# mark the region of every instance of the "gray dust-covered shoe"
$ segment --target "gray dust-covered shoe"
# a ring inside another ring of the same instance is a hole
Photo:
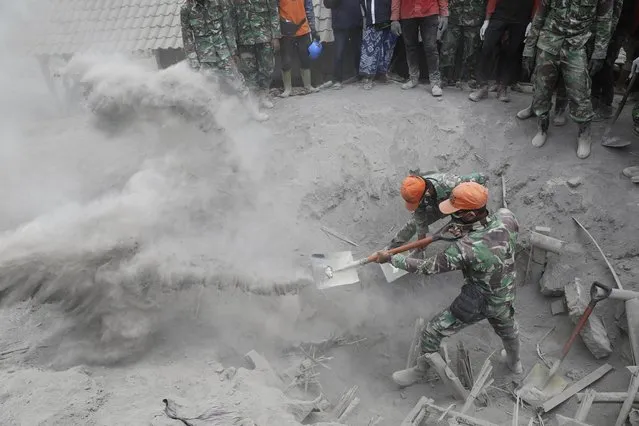
[[[591,151],[592,138],[591,135],[591,122],[584,123],[579,123],[579,133],[577,143],[577,157],[581,159],[585,159],[590,155]]]
[[[639,166],[632,166],[630,167],[624,168],[622,172],[625,177],[632,178],[636,176],[639,176]]]
[[[427,361],[422,357],[417,358],[417,363],[414,367],[394,372],[392,376],[393,381],[400,387],[408,387],[421,381],[425,379],[427,372],[429,367]]]
[[[480,88],[474,91],[469,94],[469,99],[474,102],[478,102],[488,96],[488,90],[487,86],[481,86]]]
[[[441,97],[443,94],[443,92],[439,84],[433,84],[431,90],[432,96],[437,97]]]
[[[504,85],[500,85],[498,89],[498,100],[505,103],[510,102],[510,98],[508,94],[508,87]]]
[[[416,78],[411,78],[400,87],[404,90],[407,90],[415,88],[418,84],[418,79]]]
[[[523,120],[529,119],[535,115],[531,105],[526,108],[518,112],[516,115],[518,119]]]
[[[523,367],[520,360],[520,343],[518,338],[510,340],[502,340],[504,348],[501,352],[501,357],[513,374],[519,375],[523,373]]]
[[[548,135],[549,119],[548,117],[539,117],[538,120],[538,131],[532,140],[532,145],[535,147],[542,147],[546,143]]]

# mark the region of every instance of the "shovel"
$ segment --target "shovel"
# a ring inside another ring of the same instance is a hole
[[[576,338],[582,330],[595,307],[597,303],[607,298],[611,293],[611,289],[608,287],[596,281],[591,285],[590,294],[590,301],[584,312],[580,318],[569,339],[564,346],[562,350],[561,358],[553,364],[549,372],[548,382],[555,375],[564,359],[570,350]]]
[[[629,146],[631,142],[627,140],[616,137],[610,137],[609,135],[622,110],[626,103],[627,99],[634,84],[636,80],[638,74],[634,73],[629,83],[622,99],[611,122],[607,126],[601,141],[601,144],[606,147],[613,148],[621,148]]]
[[[532,368],[530,372],[524,380],[522,385],[517,392],[525,401],[532,405],[542,402],[554,396],[563,391],[567,384],[566,380],[557,374],[562,362],[569,352],[577,336],[584,327],[594,308],[598,302],[607,298],[611,292],[610,288],[598,282],[594,282],[591,287],[590,292],[591,299],[589,303],[574,329],[570,337],[562,349],[561,358],[556,361],[549,370],[545,365],[538,363]]]
[[[311,260],[313,275],[315,281],[318,289],[322,289],[358,283],[359,279],[356,268],[376,261],[378,256],[374,254],[358,260],[353,260],[351,251],[328,254],[312,254]],[[424,238],[401,246],[387,251],[393,255],[416,249],[421,249],[426,247],[436,241],[454,241],[459,238],[453,237],[446,237],[442,235],[451,228],[451,224],[449,223],[435,233]]]

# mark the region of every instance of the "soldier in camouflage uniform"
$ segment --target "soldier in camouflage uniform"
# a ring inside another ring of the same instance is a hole
[[[487,319],[496,333],[502,340],[504,347],[502,354],[509,368],[517,375],[523,371],[519,355],[518,327],[514,310],[516,269],[515,264],[516,243],[519,227],[517,220],[511,211],[502,208],[492,215],[487,212],[488,189],[475,182],[466,182],[457,186],[452,192],[450,198],[439,205],[442,214],[452,214],[460,224],[460,238],[443,252],[425,260],[413,259],[400,254],[392,256],[386,251],[379,252],[377,262],[382,263],[391,262],[393,266],[414,273],[429,275],[461,270],[464,276],[464,284],[459,295],[449,307],[431,319],[422,331],[421,340],[421,353],[416,366],[393,373],[393,379],[399,386],[409,386],[424,378],[428,365],[424,355],[438,352],[442,339],[453,335],[464,327]]]
[[[446,173],[433,173],[422,176],[419,171],[411,171],[409,176],[403,180],[400,192],[408,210],[413,212],[413,216],[396,235],[390,243],[389,248],[396,248],[406,243],[416,234],[421,240],[429,231],[429,225],[445,217],[438,209],[438,204],[448,198],[455,187],[463,182],[476,182],[485,186],[488,179],[486,175],[479,173],[459,176]]]
[[[267,108],[272,108],[273,104],[268,97],[268,93],[275,64],[275,51],[279,50],[280,29],[278,5],[276,0],[234,0],[237,24],[238,46],[240,58],[240,71],[243,75],[249,88],[259,92],[262,105]]]
[[[209,73],[220,74],[224,77],[227,83],[241,94],[245,96],[248,92],[242,76],[238,69],[238,50],[236,40],[236,26],[234,20],[233,8],[229,0],[187,0],[181,9],[181,25],[184,48],[188,63],[194,69]]]
[[[567,2],[563,0],[544,0],[534,18],[530,35],[527,39],[524,51],[524,66],[530,74],[533,62],[535,66],[533,109],[539,120],[538,132],[532,141],[533,146],[540,147],[546,142],[552,96],[557,84],[558,75],[563,75],[570,104],[570,116],[579,126],[577,156],[582,159],[590,156],[591,144],[591,124],[594,114],[590,97],[591,82],[590,75],[596,74],[603,66],[610,40],[613,9],[613,0],[592,0],[576,2]],[[594,31],[594,46],[592,56],[588,64],[586,46]]]
[[[446,83],[450,84],[455,81],[455,61],[460,43],[462,51],[461,64],[460,81],[469,80],[474,72],[477,60],[477,54],[480,44],[479,34],[481,25],[483,23],[487,0],[449,0],[449,25],[444,36],[440,60],[441,73]]]

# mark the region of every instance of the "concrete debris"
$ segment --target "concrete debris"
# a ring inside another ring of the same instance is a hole
[[[602,320],[596,315],[592,313],[580,334],[583,342],[597,360],[609,356],[612,352],[612,347]],[[588,293],[583,287],[580,279],[576,278],[573,282],[569,284],[565,287],[565,298],[571,320],[576,325],[584,312],[589,302],[589,297]]]
[[[629,415],[628,420],[631,426],[639,426],[639,410],[633,408]]]
[[[545,296],[562,296],[564,293],[564,287],[571,282],[575,275],[575,271],[569,264],[558,262],[551,262],[547,264],[543,274],[539,282],[541,293]]]
[[[581,185],[582,183],[582,178],[580,177],[574,177],[567,180],[567,185],[571,188],[575,188]]]
[[[566,301],[562,298],[551,302],[550,307],[551,313],[553,316],[563,314],[567,312]]]

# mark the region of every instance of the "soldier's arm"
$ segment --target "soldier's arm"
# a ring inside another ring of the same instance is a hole
[[[314,12],[313,1],[311,0],[305,0],[304,2],[305,6],[305,10],[308,23],[312,33],[316,33],[315,18]]]
[[[272,38],[277,39],[281,38],[281,32],[279,11],[278,0],[268,0],[270,14],[271,14],[270,24],[271,28]]]
[[[596,11],[595,28],[594,51],[593,49],[592,59],[599,60],[605,60],[607,54],[607,50],[611,37],[611,30],[613,14],[613,0],[599,0]]]
[[[183,42],[183,46],[186,58],[190,65],[194,67],[199,63],[197,53],[195,47],[195,42],[192,27],[191,29],[189,18],[189,13],[187,9],[183,7],[180,12],[181,24],[181,29]]]
[[[525,57],[535,57],[536,48],[540,33],[544,25],[545,21],[550,5],[550,0],[542,0],[532,21],[531,30],[529,35],[526,39],[523,55]]]
[[[223,36],[226,41],[228,49],[232,55],[236,55],[238,50],[237,45],[237,34],[236,19],[234,13],[234,7],[229,1],[225,0],[221,2],[222,20],[222,27],[224,32]]]
[[[431,275],[448,272],[461,269],[462,265],[462,253],[456,244],[452,244],[445,251],[440,253],[435,256],[422,260],[414,258],[410,258],[401,254],[395,255],[391,258],[391,264],[397,268],[405,270],[409,272],[426,275]]]
[[[459,176],[460,182],[475,182],[485,186],[488,181],[488,177],[487,175],[483,173],[482,173],[477,172],[466,175]]]
[[[399,230],[395,236],[391,241],[389,248],[395,248],[400,246],[408,242],[414,236],[417,231],[417,224],[414,217],[413,217]]]

